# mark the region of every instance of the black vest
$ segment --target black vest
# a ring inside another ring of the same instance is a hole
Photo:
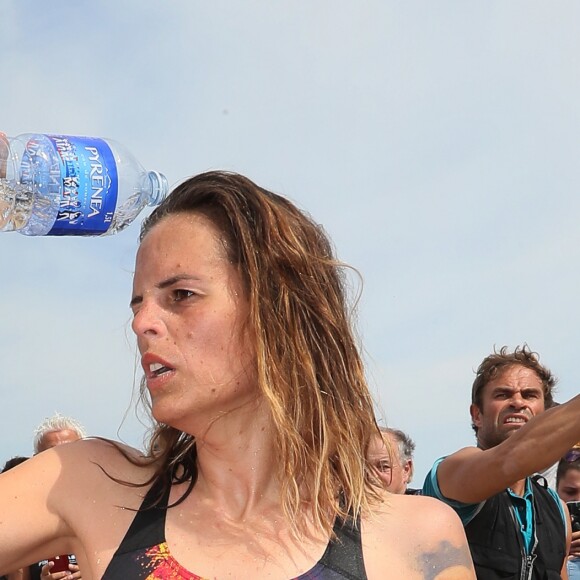
[[[556,504],[555,499],[539,482],[532,478],[534,528],[535,536],[532,540],[533,551],[526,555],[514,510],[507,490],[500,493],[487,500],[481,510],[465,528],[478,580],[497,580],[501,579],[528,580],[559,580],[566,554],[566,533],[560,509]]]

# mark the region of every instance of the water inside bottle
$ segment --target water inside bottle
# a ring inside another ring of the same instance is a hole
[[[32,208],[33,200],[30,191],[26,188],[19,184],[15,184],[3,178],[0,178],[0,231],[9,231],[18,230],[24,227],[29,219]]]
[[[7,174],[7,163],[9,152],[9,145],[7,137],[4,133],[0,132],[0,179],[6,178]]]

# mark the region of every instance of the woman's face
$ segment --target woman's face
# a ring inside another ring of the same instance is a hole
[[[559,480],[557,492],[561,499],[566,502],[576,501],[580,501],[580,470],[573,468],[569,468],[566,472]]]
[[[190,433],[201,425],[209,425],[219,414],[240,408],[257,397],[254,350],[247,333],[243,329],[249,310],[241,278],[235,267],[229,262],[218,229],[204,216],[196,214],[175,214],[164,218],[149,231],[143,240],[137,255],[131,305],[134,316],[132,326],[136,335],[147,386],[151,397],[153,414],[158,421]]]

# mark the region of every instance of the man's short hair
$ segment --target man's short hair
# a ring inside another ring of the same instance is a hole
[[[407,461],[411,461],[411,468],[409,472],[409,483],[411,480],[414,472],[413,455],[416,446],[411,437],[401,430],[387,427],[380,427],[381,433],[389,434],[393,436],[398,443],[399,451],[399,455],[402,463]]]
[[[52,416],[44,419],[40,425],[38,425],[34,431],[34,450],[35,454],[39,453],[42,441],[45,435],[51,432],[66,430],[70,430],[76,432],[81,440],[86,437],[86,432],[83,426],[76,419],[60,415],[57,411]]]
[[[476,376],[472,388],[472,403],[481,409],[482,405],[482,391],[485,386],[505,370],[514,366],[522,366],[535,372],[542,383],[543,387],[545,410],[554,405],[553,392],[557,380],[550,370],[539,362],[539,354],[531,350],[525,343],[521,346],[516,346],[513,352],[509,351],[508,346],[503,346],[498,352],[494,347],[494,352],[483,360],[476,372]],[[477,434],[477,427],[472,424],[473,429]]]

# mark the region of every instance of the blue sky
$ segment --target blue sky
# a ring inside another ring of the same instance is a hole
[[[564,402],[577,392],[578,374],[580,255],[580,70],[578,66],[580,5],[576,2],[345,1],[119,1],[115,2],[3,0],[0,12],[1,127],[10,136],[30,131],[111,137],[127,146],[147,168],[164,172],[171,185],[209,168],[239,171],[269,189],[288,196],[322,223],[333,239],[339,256],[358,270],[363,281],[358,323],[380,421],[407,430],[416,439],[417,486],[435,458],[473,442],[468,410],[473,371],[494,346],[528,343],[561,379],[556,399]],[[140,375],[129,325],[131,280],[139,223],[119,234],[103,238],[30,238],[14,233],[0,233],[2,318],[0,338],[1,388],[4,411],[0,441],[0,457],[31,453],[33,427],[55,410],[78,417],[91,432],[140,445],[144,428],[134,416],[132,400]]]

